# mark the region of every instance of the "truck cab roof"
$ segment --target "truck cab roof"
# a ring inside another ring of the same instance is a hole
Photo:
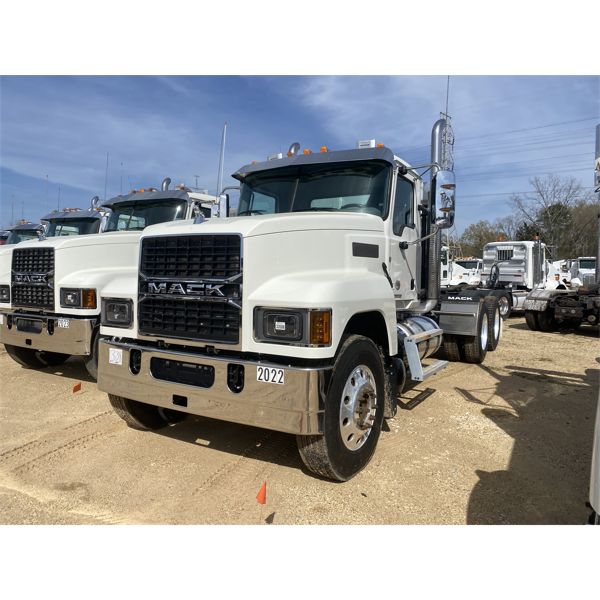
[[[306,154],[295,154],[291,156],[287,156],[277,157],[270,160],[248,164],[242,167],[231,176],[241,182],[249,175],[258,172],[284,167],[314,164],[345,163],[355,161],[382,160],[393,166],[400,163],[410,168],[409,165],[394,155],[394,154],[388,147],[376,147],[372,148],[364,148],[310,153]]]

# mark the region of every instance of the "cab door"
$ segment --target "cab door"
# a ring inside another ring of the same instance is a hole
[[[396,309],[402,309],[411,301],[417,299],[419,282],[417,259],[420,248],[419,244],[412,244],[419,236],[418,217],[416,211],[417,197],[421,190],[416,187],[421,184],[412,176],[400,174],[396,169],[392,189],[392,203],[387,224],[389,240],[388,268],[396,301]],[[399,247],[401,242],[409,242],[408,247],[404,248]]]

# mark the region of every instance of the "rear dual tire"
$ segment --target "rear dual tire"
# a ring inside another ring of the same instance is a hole
[[[487,352],[497,349],[502,333],[502,322],[498,300],[495,296],[488,296],[483,300],[479,310],[475,336],[444,335],[443,344],[447,359],[452,362],[463,362],[475,364],[481,364],[484,360]]]

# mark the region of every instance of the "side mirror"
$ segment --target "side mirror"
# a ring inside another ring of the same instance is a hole
[[[229,194],[222,194],[218,196],[218,200],[211,208],[211,218],[224,218],[229,216]]]
[[[454,172],[451,171],[439,170],[435,177],[435,203],[438,213],[435,223],[437,227],[443,229],[452,227],[454,223],[455,209],[455,179]]]

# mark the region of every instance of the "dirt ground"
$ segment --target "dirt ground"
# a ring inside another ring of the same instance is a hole
[[[97,391],[80,360],[72,359],[60,367],[37,372],[19,367],[0,349],[0,524],[156,523],[173,524],[349,524],[582,523],[586,521],[594,417],[598,397],[600,366],[598,328],[586,327],[571,333],[530,333],[522,318],[511,318],[505,323],[504,336],[497,351],[489,353],[483,365],[450,364],[445,370],[404,395],[398,415],[386,423],[371,464],[351,481],[339,484],[316,478],[306,471],[298,455],[293,436],[193,416],[156,434],[131,430],[112,411],[105,394]],[[255,496],[264,481],[267,485],[267,504],[259,506]],[[73,386],[81,381],[81,390],[73,393]]]

